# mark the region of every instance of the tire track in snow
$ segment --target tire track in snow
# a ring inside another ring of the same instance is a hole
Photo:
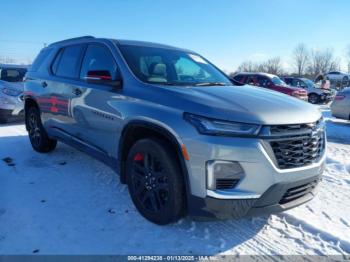
[[[286,223],[293,226],[294,228],[298,230],[303,234],[308,233],[312,235],[317,236],[322,240],[328,242],[330,246],[331,246],[342,253],[342,254],[349,255],[350,253],[350,242],[346,240],[337,237],[328,232],[326,232],[307,223],[307,222],[300,220],[297,218],[289,214],[285,213],[284,212],[282,216],[285,218]]]

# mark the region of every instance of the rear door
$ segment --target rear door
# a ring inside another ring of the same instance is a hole
[[[42,83],[45,90],[45,95],[40,98],[40,107],[46,119],[46,124],[51,132],[55,133],[55,132],[62,136],[69,136],[75,134],[77,126],[70,111],[70,102],[78,95],[76,91],[79,85],[79,71],[83,54],[85,47],[83,44],[77,44],[73,45],[67,46],[58,50],[54,59],[50,67],[51,75],[50,79]]]

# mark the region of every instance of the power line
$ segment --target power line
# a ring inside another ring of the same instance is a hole
[[[21,44],[25,44],[40,45],[44,46],[47,44],[44,42],[38,42],[32,41],[28,41],[18,40],[20,41],[14,40],[4,39],[0,39],[0,44],[1,42],[12,43]]]

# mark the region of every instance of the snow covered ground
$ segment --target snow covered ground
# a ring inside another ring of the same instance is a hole
[[[194,222],[187,218],[169,226],[157,226],[148,222],[140,216],[132,204],[125,185],[121,185],[115,173],[99,162],[63,144],[59,144],[57,150],[47,155],[37,154],[32,150],[23,125],[14,125],[0,126],[0,254],[192,254],[350,254],[350,122],[333,119],[327,107],[322,107],[324,116],[327,120],[328,138],[327,168],[317,196],[314,200],[302,206],[280,214],[267,217],[226,221],[206,222]]]

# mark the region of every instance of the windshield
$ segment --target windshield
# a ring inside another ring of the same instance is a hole
[[[8,82],[22,82],[26,72],[26,69],[22,68],[0,68],[0,80]]]
[[[120,48],[123,55],[133,73],[143,82],[160,84],[162,85],[199,86],[222,85],[233,85],[227,77],[199,55],[183,51],[170,49],[128,45],[121,45]]]
[[[276,77],[272,77],[271,80],[275,85],[287,86],[287,84],[278,77],[274,76]]]
[[[310,88],[316,87],[314,88],[320,88],[320,86],[318,86],[311,80],[303,78],[304,79],[302,79],[305,84]]]

